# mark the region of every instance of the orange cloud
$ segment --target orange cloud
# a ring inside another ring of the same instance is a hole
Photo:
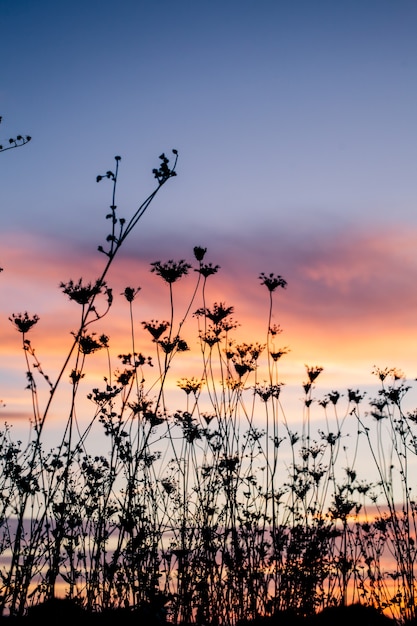
[[[283,233],[278,237],[269,234],[248,240],[238,239],[193,242],[209,246],[206,261],[221,264],[220,272],[208,279],[205,293],[207,306],[223,301],[234,308],[234,318],[241,324],[234,333],[237,341],[266,341],[269,301],[269,293],[258,279],[260,272],[281,274],[288,282],[288,288],[273,294],[273,323],[282,325],[284,333],[277,338],[277,347],[288,346],[292,351],[282,359],[281,372],[285,382],[299,389],[305,373],[304,363],[322,365],[325,369],[320,379],[326,387],[370,384],[372,365],[396,366],[415,377],[415,356],[414,341],[417,295],[413,287],[417,270],[415,255],[417,232],[399,229],[368,233],[349,231],[332,235],[290,236]],[[40,315],[40,322],[31,332],[30,337],[45,371],[54,379],[72,342],[71,331],[76,331],[80,313],[79,305],[70,301],[59,289],[60,281],[84,279],[93,280],[98,276],[106,258],[95,251],[71,250],[70,246],[58,246],[55,240],[18,236],[2,249],[2,265],[5,269],[0,278],[3,297],[1,306],[0,345],[2,363],[10,381],[5,391],[0,390],[0,398],[14,400],[18,394],[11,387],[23,388],[25,363],[18,334],[7,319],[10,314],[26,311]],[[186,258],[196,267],[190,243],[174,255],[174,243],[149,239],[138,253],[129,246],[116,261],[107,278],[115,297],[111,312],[90,330],[109,335],[113,358],[112,369],[120,365],[116,355],[132,351],[128,303],[121,294],[126,286],[141,287],[134,306],[136,351],[151,355],[154,347],[141,322],[153,319],[168,320],[170,315],[169,288],[157,275],[151,273],[149,263],[158,260]],[[191,313],[203,305],[201,290],[190,308],[188,321],[180,330],[192,351],[179,356],[172,370],[171,390],[181,376],[200,375],[201,365],[198,355],[198,326]],[[175,325],[176,330],[188,308],[199,275],[192,269],[187,276],[174,285]],[[86,387],[99,384],[107,371],[107,356],[98,354],[87,357],[89,370]]]

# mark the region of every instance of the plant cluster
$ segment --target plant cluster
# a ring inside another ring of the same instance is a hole
[[[52,378],[44,373],[28,335],[39,321],[38,315],[14,314],[9,318],[21,336],[33,413],[29,445],[13,440],[11,427],[5,426],[0,434],[0,605],[2,614],[23,615],[29,607],[63,594],[90,611],[151,606],[165,607],[170,623],[227,624],[288,609],[298,616],[311,615],[324,608],[356,602],[379,608],[403,620],[415,617],[416,503],[410,468],[417,454],[417,413],[403,409],[409,385],[396,369],[375,370],[381,390],[364,411],[364,393],[348,388],[343,409],[340,391],[331,391],[318,400],[314,397],[322,366],[306,366],[300,427],[293,431],[282,404],[285,388],[279,366],[289,347],[278,344],[281,328],[272,322],[275,297],[288,285],[280,275],[262,273],[258,278],[270,305],[262,342],[237,342],[233,305],[208,301],[208,284],[221,268],[205,261],[207,249],[196,245],[193,261],[153,261],[151,270],[167,292],[169,304],[166,319],[136,320],[135,303],[140,297],[140,288],[129,286],[117,297],[105,280],[119,249],[162,186],[175,175],[176,156],[173,168],[163,153],[160,167],[153,172],[158,186],[128,221],[118,216],[115,195],[120,157],[116,157],[116,169],[96,178],[112,181],[111,232],[99,250],[106,258],[102,273],[95,282],[69,280],[61,283],[62,292],[80,308],[80,322],[61,370]],[[129,346],[113,365],[110,338],[91,329],[110,312],[115,297],[125,298]],[[45,426],[56,401],[58,387],[68,385],[71,391],[60,445],[48,451],[44,447]],[[87,422],[78,420],[90,355],[105,350],[110,363],[101,386],[88,390],[92,418]],[[192,328],[198,341],[200,359],[189,377],[176,377],[175,365],[188,355]],[[181,314],[175,306],[174,291],[193,276],[195,284],[191,298]],[[357,458],[365,449],[375,469],[376,479],[372,482],[358,477]],[[108,446],[100,455],[91,451],[91,444],[101,435]],[[48,397],[43,407],[37,390],[41,381],[48,385]],[[312,410],[320,412],[323,427],[315,428]],[[152,355],[138,351],[150,343]],[[178,388],[172,407],[172,384]]]

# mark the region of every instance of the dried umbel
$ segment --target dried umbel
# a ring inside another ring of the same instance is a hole
[[[194,314],[196,316],[204,316],[208,318],[213,324],[217,326],[222,322],[234,312],[234,307],[232,306],[227,307],[224,302],[217,303],[215,302],[212,308],[205,307],[197,309]]]
[[[160,184],[162,184],[172,177],[177,175],[175,169],[176,164],[177,160],[178,151],[173,148],[172,153],[176,156],[173,168],[169,167],[169,160],[163,152],[159,157],[161,162],[160,167],[152,170],[153,174]]]
[[[88,304],[99,294],[105,292],[108,296],[111,292],[104,281],[98,280],[93,283],[89,282],[84,284],[81,277],[76,283],[72,279],[66,283],[62,282],[60,283],[60,287],[65,294],[68,295],[69,299],[83,306]]]
[[[140,287],[134,288],[130,287],[126,287],[123,293],[122,294],[126,299],[129,303],[132,303],[137,295],[141,289]]]
[[[199,246],[195,246],[193,250],[195,258],[195,259],[201,263],[202,262],[207,251],[207,248],[204,248]]]
[[[282,288],[286,288],[287,283],[280,275],[276,275],[272,273],[268,275],[262,272],[259,277],[261,284],[266,286],[269,292],[274,292],[278,287]]]
[[[166,282],[170,284],[174,283],[182,277],[188,274],[188,271],[192,266],[184,260],[181,260],[175,263],[173,260],[169,260],[163,264],[159,261],[151,263],[152,268],[151,272],[155,273],[159,276]]]
[[[204,380],[199,380],[194,377],[189,378],[183,378],[177,382],[177,386],[184,391],[188,395],[192,394],[196,395],[200,392],[204,384]]]
[[[162,335],[170,326],[169,322],[165,321],[160,322],[155,320],[151,320],[150,322],[142,322],[143,327],[150,333],[154,341],[159,340]]]
[[[18,331],[24,334],[28,333],[34,325],[36,325],[39,320],[39,316],[35,314],[31,318],[27,312],[24,313],[13,314],[9,319],[15,326]]]

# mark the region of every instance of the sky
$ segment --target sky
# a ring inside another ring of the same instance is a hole
[[[111,186],[95,178],[114,167],[113,156],[122,156],[117,199],[120,215],[129,216],[154,187],[152,172],[162,151],[179,150],[178,175],[164,186],[122,251],[109,281],[116,295],[127,285],[142,286],[141,314],[152,317],[153,308],[165,304],[148,269],[151,261],[192,258],[193,245],[208,247],[207,260],[222,267],[210,286],[212,299],[232,305],[247,339],[263,341],[268,307],[267,294],[258,281],[261,272],[283,275],[289,286],[275,296],[274,321],[283,327],[282,343],[292,349],[282,366],[282,379],[301,388],[306,364],[324,366],[323,389],[370,386],[373,366],[401,368],[411,379],[416,378],[417,293],[416,132],[417,88],[417,2],[413,0],[258,0],[98,1],[0,0],[1,39],[0,136],[3,142],[19,133],[33,136],[29,145],[1,154],[0,305],[0,396],[6,404],[1,413],[11,423],[25,415],[24,364],[18,336],[7,318],[14,312],[37,313],[41,319],[33,335],[40,361],[56,371],[77,321],[74,306],[59,290],[61,280],[95,279],[104,261],[97,249],[109,232],[105,217],[111,200]],[[127,310],[117,301],[108,333],[118,338]]]

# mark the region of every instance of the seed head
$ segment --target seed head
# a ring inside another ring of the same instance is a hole
[[[29,317],[28,313],[26,312],[23,314],[13,314],[9,319],[15,326],[18,331],[24,334],[28,332],[39,320],[39,316],[35,314],[33,317]]]

